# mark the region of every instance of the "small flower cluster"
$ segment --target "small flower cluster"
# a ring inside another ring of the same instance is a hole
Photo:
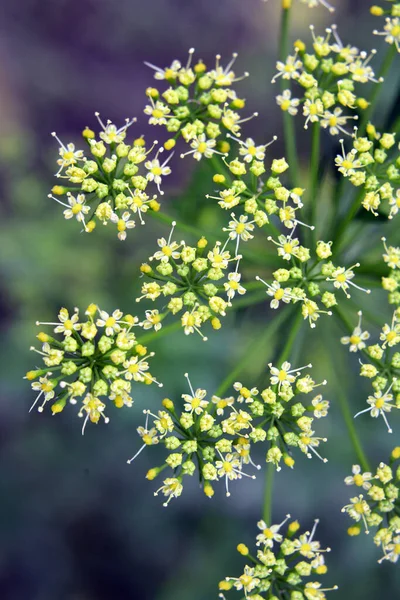
[[[328,569],[325,563],[324,554],[331,550],[321,548],[321,544],[315,538],[316,529],[319,521],[315,521],[312,530],[299,534],[300,526],[299,521],[293,521],[286,525],[291,516],[287,515],[280,524],[268,525],[263,519],[256,524],[260,532],[256,539],[257,552],[256,557],[251,555],[248,547],[242,543],[237,546],[238,553],[248,558],[250,563],[245,566],[242,576],[236,577],[227,577],[219,583],[220,598],[226,599],[223,592],[233,589],[240,592],[248,600],[277,600],[281,599],[300,600],[322,600],[326,598],[325,592],[339,589],[335,586],[331,588],[322,588],[321,583],[314,578],[326,574]],[[287,529],[283,535],[283,526]]]
[[[161,328],[162,322],[169,313],[175,315],[184,311],[181,317],[182,326],[186,335],[196,332],[206,341],[201,329],[208,320],[214,329],[220,329],[221,325],[220,317],[226,315],[226,311],[231,305],[231,301],[236,294],[243,295],[246,291],[241,282],[241,276],[238,271],[241,255],[233,255],[226,249],[230,237],[223,246],[219,241],[207,252],[208,241],[202,237],[195,246],[189,246],[183,241],[177,242],[172,240],[175,223],[173,225],[169,237],[158,239],[159,249],[150,257],[149,262],[158,261],[154,269],[148,262],[141,265],[141,272],[152,281],[144,283],[141,290],[142,296],[136,299],[140,301],[144,298],[154,301],[161,297],[169,299],[165,311],[160,313],[157,309],[147,311],[143,327],[147,329],[154,327],[156,331]],[[228,273],[230,263],[236,264],[235,270]]]
[[[395,134],[389,133],[378,134],[373,125],[369,124],[367,128],[368,137],[357,137],[357,130],[353,136],[353,149],[346,154],[342,140],[342,154],[336,157],[335,162],[339,172],[355,186],[363,189],[362,207],[376,216],[380,211],[382,201],[388,202],[388,218],[392,219],[400,210],[400,151],[400,144],[396,143]]]
[[[186,373],[191,394],[182,394],[183,408],[179,411],[170,398],[163,401],[163,409],[154,414],[147,412],[145,427],[139,427],[138,432],[143,444],[137,453],[127,462],[131,463],[146,446],[163,443],[169,453],[164,464],[149,471],[146,478],[152,480],[169,466],[173,471],[172,475],[164,480],[156,495],[161,491],[167,498],[167,503],[174,497],[180,496],[183,490],[183,476],[188,475],[192,476],[198,467],[200,481],[207,496],[212,497],[214,493],[211,482],[224,479],[228,497],[230,481],[250,476],[244,470],[247,465],[260,469],[251,458],[252,443],[266,442],[270,445],[266,455],[266,463],[272,463],[279,472],[281,461],[292,469],[295,463],[291,448],[297,447],[310,459],[313,454],[324,461],[316,450],[321,442],[326,442],[325,438],[316,437],[313,428],[314,418],[318,419],[327,415],[329,404],[320,393],[309,402],[300,401],[298,396],[311,394],[317,387],[326,383],[316,384],[309,374],[302,376],[300,371],[312,365],[292,370],[290,363],[284,362],[279,369],[270,364],[270,386],[260,392],[257,388],[247,388],[240,382],[234,383],[234,395],[222,398],[215,395],[208,401],[206,389],[193,389]],[[154,421],[149,427],[149,415]]]
[[[215,153],[222,154],[217,149],[217,139],[221,142],[220,146],[223,152],[230,146],[223,142],[226,133],[230,132],[240,136],[241,124],[253,117],[242,119],[237,111],[244,108],[246,102],[238,97],[232,85],[248,76],[246,72],[242,77],[236,77],[232,68],[238,55],[234,53],[232,59],[224,68],[220,63],[221,56],[217,55],[215,67],[210,69],[200,60],[192,67],[194,49],[190,49],[187,63],[183,66],[180,61],[174,60],[170,67],[163,69],[148,63],[144,63],[155,71],[154,78],[170,85],[162,94],[156,87],[148,88],[146,93],[150,103],[144,109],[145,114],[149,116],[149,124],[164,126],[173,136],[163,145],[170,150],[176,145],[176,140],[180,135],[190,146],[191,150],[180,156],[190,155],[199,162],[202,158],[209,158]]]
[[[314,27],[310,26],[313,39],[313,52],[308,54],[306,44],[299,39],[295,44],[295,53],[288,56],[285,62],[277,61],[277,68],[278,72],[271,81],[274,82],[280,77],[286,80],[294,80],[302,91],[302,98],[293,98],[290,89],[286,89],[282,94],[277,96],[277,102],[281,109],[292,115],[297,114],[299,105],[303,103],[303,114],[306,118],[305,125],[306,130],[309,123],[318,123],[332,135],[338,135],[340,131],[348,135],[347,126],[349,120],[358,118],[357,115],[343,113],[367,108],[368,103],[357,91],[357,86],[371,82],[379,83],[373,70],[369,63],[376,51],[372,51],[370,55],[350,45],[344,46],[338,35],[336,26],[332,25],[326,32],[326,36],[315,36]]]
[[[60,146],[58,163],[59,167],[56,177],[68,180],[67,186],[55,185],[51,191],[57,196],[66,196],[66,203],[50,194],[49,196],[66,208],[63,215],[67,219],[76,218],[83,226],[86,232],[94,231],[97,220],[105,225],[111,222],[116,225],[119,239],[125,241],[128,229],[135,227],[137,216],[142,226],[144,222],[143,215],[149,210],[158,211],[160,207],[155,194],[148,195],[147,188],[149,183],[155,184],[159,193],[163,194],[160,188],[162,178],[172,173],[168,164],[172,154],[161,164],[159,157],[164,148],[160,148],[153,158],[149,158],[157,142],[147,149],[144,137],[139,137],[130,144],[125,143],[128,129],[136,119],[126,120],[126,124],[119,129],[109,120],[105,125],[97,112],[96,114],[102,129],[97,140],[94,132],[87,127],[82,134],[88,145],[88,155],[82,150],[76,150],[73,143],[65,144],[53,133]],[[140,173],[141,164],[143,168]]]
[[[311,328],[314,328],[321,314],[333,314],[330,310],[321,309],[316,300],[320,300],[323,306],[328,309],[334,307],[337,303],[336,297],[332,290],[342,290],[347,298],[351,297],[349,291],[351,286],[368,294],[370,290],[362,288],[353,282],[355,274],[353,268],[361,266],[357,263],[350,267],[336,266],[328,260],[332,253],[332,242],[317,241],[315,256],[312,260],[310,250],[300,244],[299,238],[294,237],[294,228],[289,236],[281,235],[275,241],[271,236],[267,238],[276,245],[278,254],[283,260],[289,262],[288,268],[281,268],[273,273],[274,282],[269,283],[257,276],[257,280],[267,287],[267,295],[271,297],[270,307],[276,310],[282,303],[286,304],[300,302],[303,318],[308,320]]]
[[[388,300],[390,304],[400,306],[400,247],[388,246],[386,244],[386,238],[381,238],[384,244],[385,252],[383,256],[385,263],[389,266],[390,270],[387,277],[382,277],[382,288],[388,292]]]
[[[67,403],[76,404],[78,398],[82,398],[78,414],[81,418],[85,417],[82,429],[82,434],[88,421],[97,424],[102,417],[107,424],[109,420],[105,415],[106,404],[101,397],[107,397],[118,408],[125,406],[132,407],[131,389],[133,382],[162,385],[156,381],[150,373],[148,360],[155,353],[148,353],[146,348],[138,342],[133,328],[139,326],[139,319],[129,314],[124,315],[119,309],[110,314],[91,304],[85,312],[86,319],[80,322],[79,311],[76,307],[71,316],[66,308],[61,309],[58,316],[59,323],[37,323],[37,325],[47,325],[54,326],[54,333],[62,336],[61,340],[42,332],[36,336],[42,344],[41,350],[30,348],[41,356],[45,366],[28,372],[25,378],[33,382],[31,387],[38,394],[30,410],[41,400],[38,411],[42,413],[47,402],[52,402],[51,408],[53,415],[62,411]]]
[[[214,174],[213,181],[223,187],[218,196],[209,195],[205,197],[217,200],[220,207],[226,210],[234,210],[240,213],[239,221],[242,225],[242,240],[251,239],[250,234],[256,224],[259,228],[269,224],[269,217],[275,214],[285,227],[292,229],[298,224],[309,226],[297,219],[297,211],[304,206],[301,200],[304,190],[300,188],[289,189],[283,185],[280,177],[288,170],[289,166],[285,158],[273,160],[269,170],[269,177],[263,177],[266,172],[265,163],[265,150],[271,144],[257,145],[251,137],[244,141],[234,137],[239,146],[239,154],[229,162],[224,161],[227,168],[224,174],[220,173]]]
[[[378,528],[374,538],[374,543],[383,550],[383,557],[377,562],[388,560],[394,563],[398,561],[400,554],[400,502],[399,498],[400,486],[400,447],[396,447],[392,452],[389,464],[380,463],[374,475],[370,472],[362,472],[360,465],[352,465],[352,475],[345,478],[345,484],[362,488],[367,494],[360,494],[350,499],[350,504],[343,507],[342,512],[346,512],[357,524],[349,527],[348,534],[352,536],[359,535],[362,522],[366,533],[369,534],[369,526]]]
[[[389,433],[393,433],[386,415],[396,408],[400,408],[400,352],[395,349],[400,343],[400,312],[397,308],[393,315],[391,324],[384,324],[380,334],[380,343],[367,346],[365,342],[370,338],[369,331],[362,331],[361,322],[362,311],[359,312],[359,321],[351,335],[341,338],[342,344],[349,345],[350,352],[361,352],[371,361],[367,363],[361,362],[360,376],[370,379],[374,392],[367,399],[368,408],[357,413],[355,417],[368,412],[373,418],[382,417],[387,427]]]
[[[385,42],[391,45],[395,45],[397,52],[400,52],[400,3],[396,2],[396,0],[385,0],[390,5],[385,7],[375,5],[370,8],[371,14],[378,17],[385,16],[385,24],[381,30],[374,30],[373,34],[384,37]]]

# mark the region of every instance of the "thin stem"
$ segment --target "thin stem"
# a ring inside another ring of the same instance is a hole
[[[354,418],[351,413],[347,398],[347,395],[339,385],[338,394],[338,398],[341,411],[356,455],[360,464],[364,471],[370,471],[370,468],[368,460],[365,454],[354,424]]]
[[[310,177],[310,223],[316,227],[317,221],[317,216],[318,204],[317,200],[318,184],[318,177],[320,157],[320,126],[318,122],[312,124],[312,146],[311,150]],[[312,238],[316,237],[314,232],[310,231]]]
[[[175,331],[178,331],[182,326],[180,320],[174,323],[166,326],[162,328],[158,331],[154,331],[154,330],[150,332],[145,334],[137,339],[137,343],[144,344],[148,343],[154,339],[158,339],[167,335]]]
[[[267,526],[271,524],[272,509],[272,505],[273,493],[272,495],[273,488],[273,484],[275,467],[273,463],[269,463],[267,467],[265,483],[265,487],[263,509],[263,518],[267,525]]]
[[[286,340],[286,342],[281,352],[275,362],[278,365],[282,364],[289,357],[291,349],[297,336],[304,319],[303,318],[301,311],[298,311],[294,319],[289,335]]]
[[[298,175],[299,171],[296,142],[295,123],[294,119],[287,111],[283,111],[283,125],[285,146],[285,150],[287,155],[290,168],[291,182],[294,187],[299,185]],[[284,63],[289,53],[289,34],[290,12],[290,7],[288,8],[283,8],[282,13],[280,29],[279,46],[279,59]],[[286,89],[290,89],[290,82],[281,78],[280,83],[282,93]]]
[[[369,104],[367,108],[363,113],[360,123],[359,130],[359,134],[361,137],[364,133],[367,125],[374,112],[378,100],[383,87],[383,81],[374,85],[373,91],[372,91]],[[393,44],[389,46],[387,51],[377,78],[384,78],[389,71],[395,56],[396,56],[397,52],[396,46]]]
[[[236,364],[235,368],[230,372],[222,382],[215,393],[217,396],[221,396],[237,378],[240,373],[245,369],[248,364],[251,364],[260,353],[270,338],[278,331],[282,324],[287,318],[288,314],[287,310],[282,309],[281,313],[266,327],[263,335],[260,335],[256,343],[255,344],[253,339],[244,353],[243,360]]]
[[[350,224],[360,208],[360,204],[365,193],[364,188],[362,187],[357,193],[343,220],[339,224],[333,237],[334,241],[334,245],[333,250],[334,254],[337,254],[339,249],[342,242],[343,237],[349,224]]]

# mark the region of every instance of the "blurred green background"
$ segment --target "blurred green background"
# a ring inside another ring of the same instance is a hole
[[[160,131],[150,130],[143,115],[146,87],[152,84],[152,72],[143,65],[144,59],[164,67],[175,58],[184,60],[191,45],[207,63],[218,53],[228,58],[234,50],[240,53],[236,71],[248,70],[252,76],[241,84],[241,94],[248,98],[248,109],[262,115],[246,129],[260,143],[282,133],[271,80],[274,70],[280,2],[257,0],[52,0],[0,1],[0,284],[1,368],[0,387],[0,600],[204,600],[217,597],[217,581],[238,572],[243,562],[234,549],[239,541],[253,545],[264,493],[263,470],[255,481],[244,480],[232,486],[232,498],[226,499],[221,484],[212,502],[204,497],[194,480],[166,510],[153,495],[154,485],[143,477],[150,467],[159,463],[158,448],[149,449],[130,467],[125,462],[140,445],[135,429],[142,421],[143,407],[157,409],[161,397],[159,389],[145,388],[131,410],[110,411],[111,424],[88,427],[84,438],[73,406],[53,419],[50,412],[27,414],[34,397],[22,375],[36,363],[28,348],[35,341],[35,320],[53,320],[60,306],[75,307],[94,302],[106,310],[136,311],[134,299],[139,289],[138,266],[154,250],[156,238],[169,230],[149,217],[146,226],[131,232],[126,243],[117,241],[114,230],[98,228],[93,235],[80,234],[78,224],[64,221],[60,207],[46,197],[53,183],[57,148],[48,132],[56,130],[64,141],[77,141],[84,125],[95,126],[94,110],[120,124],[127,115],[140,118],[134,133],[154,138]],[[323,450],[330,463],[299,458],[294,471],[284,470],[275,477],[273,521],[278,522],[288,511],[309,527],[315,517],[320,517],[319,538],[332,549],[326,583],[341,585],[334,598],[361,600],[399,598],[394,565],[375,563],[379,557],[371,539],[346,537],[349,520],[339,512],[352,492],[342,484],[355,459],[338,405],[339,392],[348,393],[353,413],[363,408],[368,389],[358,376],[358,361],[337,343],[343,332],[333,320],[323,319],[314,333],[305,325],[293,351],[298,364],[314,361],[316,378],[330,380],[326,393],[332,404],[331,416],[318,426],[318,433],[330,438]],[[227,317],[222,330],[209,336],[207,345],[194,335],[187,339],[181,332],[154,341],[151,348],[156,351],[154,373],[164,384],[164,394],[176,399],[186,390],[183,372],[189,371],[193,385],[214,391],[273,317],[267,301]],[[175,158],[163,208],[205,231],[222,227],[225,218],[203,198],[212,188],[210,166]],[[377,42],[370,33],[376,25],[369,16],[365,0],[331,0],[337,5],[336,21],[344,41],[370,49]],[[394,436],[387,435],[383,423],[364,416],[356,423],[372,463],[386,459],[398,436],[399,424],[393,417]],[[289,322],[238,377],[248,385],[261,384],[267,362],[276,356],[290,328]],[[360,299],[374,321],[383,323],[389,314],[385,294],[377,288],[371,298],[354,296],[346,311],[355,324]],[[356,235],[346,258],[349,264],[361,255],[379,266],[380,250],[370,253],[370,233],[377,242],[384,231],[374,224]],[[308,23],[323,27],[333,18],[322,8],[311,10],[297,2],[292,37],[308,36]],[[271,250],[259,234],[251,249],[262,254]],[[380,115],[392,101],[395,90],[389,85],[382,101]],[[332,140],[324,138],[324,158],[335,151]],[[325,219],[335,217],[334,207],[322,204]],[[303,133],[302,156],[306,168],[308,140]],[[272,149],[275,157],[284,155],[280,140]],[[384,225],[386,236],[393,241],[396,229]],[[254,278],[254,268],[246,266],[245,279]]]

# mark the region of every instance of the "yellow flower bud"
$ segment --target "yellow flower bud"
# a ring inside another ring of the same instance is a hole
[[[230,149],[230,145],[229,142],[225,141],[221,141],[219,144],[219,148],[222,153],[228,153]]]
[[[200,249],[204,249],[207,246],[208,242],[206,239],[207,238],[202,237],[197,243],[197,247]]]
[[[159,97],[159,93],[157,89],[152,87],[150,87],[146,89],[146,95],[154,99],[158,98]]]
[[[245,100],[243,99],[237,98],[233,100],[231,104],[232,108],[237,109],[243,109],[245,106]]]
[[[49,342],[52,338],[47,334],[43,332],[39,332],[36,337],[37,337],[38,340],[43,343]]]
[[[225,176],[221,174],[215,174],[213,177],[213,181],[216,183],[224,183],[226,180]]]
[[[369,137],[373,137],[373,138],[377,139],[377,134],[375,126],[372,123],[368,123],[367,128],[366,126],[366,131]]]
[[[205,72],[206,68],[206,66],[201,59],[194,67],[194,71],[196,74],[200,74]]]
[[[232,588],[233,584],[233,583],[229,581],[224,580],[219,582],[219,590],[228,591]]]
[[[290,456],[288,455],[284,455],[284,462],[288,467],[293,468],[293,467],[295,463],[294,459]]]
[[[95,134],[93,130],[92,130],[87,127],[85,127],[85,128],[82,132],[82,136],[86,139],[93,139],[95,138]]]
[[[166,150],[170,150],[174,148],[176,144],[176,143],[175,139],[171,138],[164,143],[164,147]]]
[[[384,14],[384,10],[380,7],[375,5],[370,8],[370,13],[375,16],[381,16]]]
[[[146,475],[146,478],[151,481],[155,479],[159,473],[159,469],[155,468],[153,468],[149,470]]]
[[[216,317],[215,317],[211,320],[211,324],[214,330],[219,330],[221,328],[221,324],[220,320]]]
[[[133,325],[136,323],[137,319],[130,314],[126,314],[125,316],[124,314],[123,320],[129,324],[129,325]]]
[[[152,270],[151,266],[146,263],[143,263],[140,267],[140,271],[146,274],[148,274],[152,272]]]
[[[151,385],[153,382],[153,378],[150,372],[147,372],[147,376],[145,376],[143,383],[146,385]]]
[[[301,197],[303,194],[305,190],[305,189],[297,187],[293,189],[292,192],[297,195]]]
[[[145,146],[145,141],[143,137],[141,137],[134,140],[133,145],[137,147],[141,147]]]
[[[322,575],[327,573],[328,569],[326,565],[319,565],[315,570],[317,574]]]
[[[356,102],[357,106],[362,110],[366,110],[368,108],[369,104],[369,103],[366,99],[362,98],[358,98]]]
[[[400,446],[394,448],[391,455],[394,460],[396,460],[400,458]]]
[[[282,8],[285,10],[289,10],[291,8],[292,4],[292,0],[282,0]]]
[[[67,188],[63,187],[65,186],[56,185],[54,186],[53,186],[52,190],[51,190],[53,194],[58,195],[62,195],[66,193],[67,192]]]
[[[162,405],[168,410],[173,410],[174,406],[174,404],[171,399],[166,398],[162,401]]]
[[[124,405],[124,401],[121,395],[117,395],[114,400],[114,403],[116,408],[122,408]]]
[[[288,527],[288,531],[290,534],[294,534],[295,533],[299,530],[300,526],[299,522],[297,520],[292,522],[291,522]]]
[[[43,371],[37,370],[31,370],[26,373],[25,378],[28,380],[33,380],[37,378],[41,373]]]
[[[88,222],[86,226],[86,232],[91,232],[95,229],[96,225],[96,223],[92,220]]]
[[[347,531],[348,535],[351,536],[356,536],[360,534],[360,527],[357,525],[353,525],[355,526],[350,526]]]
[[[151,200],[148,204],[149,208],[155,212],[158,212],[160,209],[160,203],[155,200]]]
[[[208,498],[212,498],[214,494],[214,490],[210,482],[206,481],[204,484],[204,488],[203,489],[204,493]]]
[[[87,308],[85,312],[87,315],[93,318],[94,317],[96,313],[98,308],[96,304],[92,303]]]
[[[245,556],[249,554],[249,550],[247,546],[245,544],[241,543],[237,546],[237,550],[241,555]]]
[[[306,46],[304,42],[301,40],[299,39],[294,42],[294,48],[298,50],[299,52],[303,52],[306,50]]]
[[[139,355],[142,356],[146,355],[147,351],[147,348],[144,346],[140,344],[136,344],[135,348],[135,352]]]
[[[51,406],[52,414],[54,415],[61,412],[64,408],[66,404],[66,398],[59,400],[56,402]]]

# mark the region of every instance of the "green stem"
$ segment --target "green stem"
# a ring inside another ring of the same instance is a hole
[[[271,524],[272,508],[272,501],[273,493],[272,495],[273,487],[273,483],[275,467],[273,463],[269,463],[267,467],[265,483],[265,487],[263,509],[263,518],[267,525],[267,526]]]
[[[292,186],[294,187],[299,185],[299,178],[298,180],[299,168],[297,154],[295,126],[295,120],[287,111],[283,111],[283,124],[285,148],[290,168]],[[283,8],[282,13],[279,43],[279,59],[284,63],[289,53],[289,34],[290,8]],[[280,84],[282,93],[286,89],[290,89],[290,82],[281,78]]]
[[[370,471],[369,463],[363,449],[354,424],[354,418],[351,413],[346,394],[339,385],[338,394],[338,398],[340,407],[352,444],[356,455],[360,464],[364,471]]]
[[[354,199],[343,220],[339,224],[333,237],[334,240],[333,253],[337,254],[340,248],[342,241],[342,239],[348,226],[352,221],[354,217],[358,211],[365,192],[364,188],[362,187],[357,193]]]
[[[253,339],[245,352],[243,360],[237,364],[234,369],[230,372],[222,382],[215,393],[217,396],[221,396],[237,378],[247,365],[252,363],[259,354],[270,338],[278,331],[282,324],[287,318],[288,311],[283,309],[279,315],[265,328],[264,334],[259,337],[255,344]]]
[[[281,352],[275,362],[278,366],[282,364],[289,357],[291,349],[297,336],[304,319],[303,318],[301,311],[298,311],[294,319],[289,335],[283,348]]]
[[[312,124],[312,145],[311,149],[310,176],[310,224],[316,227],[317,223],[318,201],[317,203],[318,181],[318,177],[320,157],[320,124],[317,122]],[[311,232],[313,238],[315,237],[315,233]]]
[[[177,331],[182,327],[180,320],[172,324],[166,326],[162,328],[158,331],[153,330],[137,339],[137,343],[144,344],[148,343],[154,339],[158,339],[167,335],[172,332]]]
[[[367,125],[369,121],[372,116],[381,92],[384,82],[380,81],[379,83],[375,84],[371,95],[369,104],[367,108],[364,112],[360,122],[358,134],[361,137],[364,133]],[[393,44],[388,48],[379,73],[378,78],[384,78],[389,71],[395,56],[396,56],[397,52],[396,46]]]

